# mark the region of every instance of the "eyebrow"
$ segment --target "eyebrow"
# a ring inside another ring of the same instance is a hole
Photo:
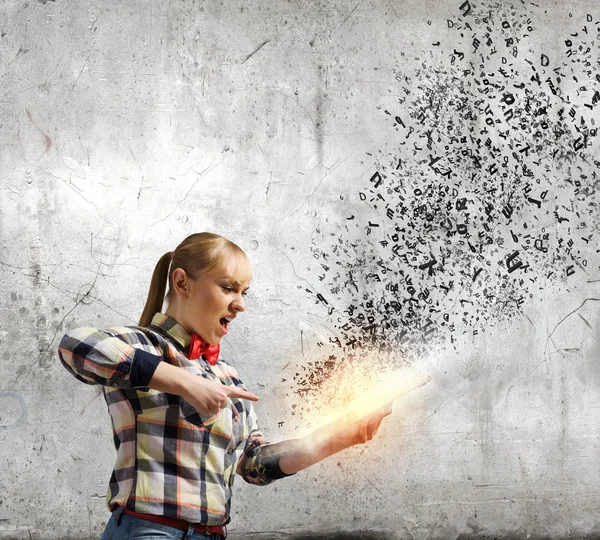
[[[242,285],[241,283],[237,281],[232,281],[233,285],[237,286],[241,286]],[[249,286],[244,289],[245,291],[249,290],[250,286]]]
[[[231,276],[226,275],[219,278],[220,279],[225,279],[231,281],[232,284],[238,286],[242,285],[241,284],[239,281],[235,280],[232,279]],[[249,286],[244,289],[245,291],[249,290],[250,286]]]

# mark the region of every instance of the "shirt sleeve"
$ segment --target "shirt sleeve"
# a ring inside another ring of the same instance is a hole
[[[133,336],[127,336],[115,331],[90,328],[79,328],[69,332],[63,336],[58,349],[58,355],[64,367],[79,380],[88,384],[97,384],[116,387],[123,389],[146,389],[157,367],[163,357],[135,347],[131,342]],[[147,341],[142,333],[138,332],[141,339]],[[143,346],[141,341],[138,346]]]
[[[291,475],[283,473],[279,465],[280,455],[277,449],[277,445],[273,445],[265,441],[257,423],[257,419],[251,404],[249,404],[248,419],[250,427],[250,433],[248,437],[244,442],[245,446],[238,468],[243,479],[250,484],[263,485],[269,484],[275,480]]]

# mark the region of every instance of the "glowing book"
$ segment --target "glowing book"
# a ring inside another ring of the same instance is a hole
[[[431,380],[431,376],[420,374],[406,369],[380,375],[380,381],[373,384],[369,390],[359,397],[355,399],[347,405],[343,419],[348,422],[354,422],[372,413],[381,407],[395,400],[409,392],[424,385]]]

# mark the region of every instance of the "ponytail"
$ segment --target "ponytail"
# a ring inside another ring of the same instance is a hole
[[[154,270],[152,277],[147,300],[142,314],[139,321],[139,326],[147,326],[150,324],[154,314],[162,310],[164,300],[167,281],[169,274],[169,266],[171,262],[172,252],[167,252],[159,260]]]

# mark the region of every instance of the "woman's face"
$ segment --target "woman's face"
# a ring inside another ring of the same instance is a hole
[[[182,309],[180,324],[184,325],[188,331],[194,332],[210,344],[218,344],[228,332],[231,321],[240,313],[246,310],[246,306],[244,297],[251,281],[245,281],[236,271],[238,266],[232,261],[225,261],[220,268],[210,273],[200,275],[196,280],[192,280],[187,277],[188,289],[188,294],[182,298],[179,298]]]

